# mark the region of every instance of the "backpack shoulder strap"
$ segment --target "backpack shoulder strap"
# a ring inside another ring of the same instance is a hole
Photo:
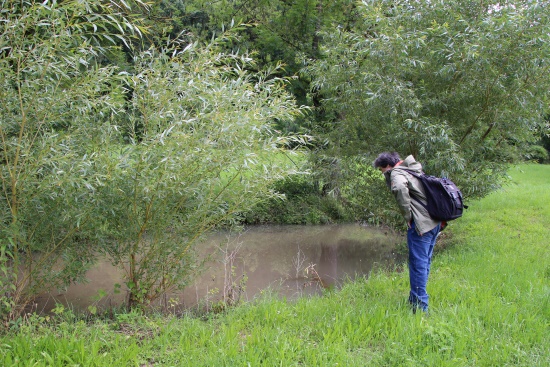
[[[410,169],[404,167],[400,167],[398,166],[397,168],[405,171],[418,179],[421,183],[422,187],[424,187],[424,184],[421,178],[426,174],[423,172],[419,173]],[[420,204],[427,210],[427,204],[423,203],[416,195],[410,194],[410,197]]]

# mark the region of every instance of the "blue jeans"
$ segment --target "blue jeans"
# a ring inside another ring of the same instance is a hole
[[[431,260],[435,243],[440,230],[439,224],[432,230],[420,235],[416,232],[414,220],[407,232],[407,240],[409,252],[409,261],[408,261],[410,281],[410,288],[409,303],[413,306],[413,310],[419,308],[426,312],[428,311],[428,303],[429,297],[426,290],[426,287],[430,271]]]

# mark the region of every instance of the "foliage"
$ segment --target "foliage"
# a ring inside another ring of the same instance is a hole
[[[100,252],[126,271],[130,305],[149,303],[172,287],[184,286],[196,265],[192,257],[192,248],[204,232],[216,225],[233,223],[247,207],[275,194],[267,185],[289,169],[268,158],[288,145],[288,141],[275,135],[271,128],[274,121],[289,120],[301,112],[285,88],[286,81],[276,77],[278,66],[253,73],[246,70],[256,68],[248,54],[221,52],[222,45],[231,39],[228,34],[206,46],[183,43],[185,38],[136,54],[130,66],[123,61],[121,70],[107,61],[121,58],[120,42],[128,50],[132,48],[131,36],[141,35],[144,28],[124,3],[98,1],[53,3],[5,1],[2,6],[0,70],[2,84],[0,120],[2,193],[1,199],[2,247],[2,290],[13,302],[2,306],[2,318],[15,319],[36,294],[80,280]]]
[[[540,133],[541,138],[539,142],[539,145],[543,146],[547,151],[550,155],[550,115],[546,115],[546,124],[541,130],[541,135]]]
[[[291,175],[274,183],[273,189],[282,196],[262,202],[255,206],[245,214],[243,221],[247,224],[263,224],[267,223],[286,224],[324,224],[338,222],[352,221],[354,219],[347,214],[342,204],[334,197],[330,195],[323,194],[317,183],[313,182],[310,175],[298,174],[300,175]]]
[[[120,116],[120,143],[125,137],[129,144],[97,144],[94,153],[101,157],[100,170],[106,174],[98,191],[98,217],[102,218],[100,248],[113,262],[124,270],[130,306],[150,303],[169,290],[184,287],[197,265],[193,257],[193,248],[207,231],[221,224],[234,225],[240,214],[258,202],[275,195],[268,185],[293,168],[267,157],[283,150],[285,140],[275,135],[271,128],[272,121],[292,119],[300,110],[295,107],[292,97],[284,89],[285,81],[271,75],[277,70],[266,70],[260,73],[250,73],[245,70],[254,62],[245,54],[221,52],[218,40],[204,48],[189,43],[182,51],[180,46],[158,51],[152,49],[137,56],[134,63],[135,74],[130,77],[128,87],[132,95],[126,116]]]
[[[99,65],[98,60],[101,54],[106,52],[116,39],[123,41],[141,31],[126,14],[125,3],[95,1],[81,2],[77,1],[59,2],[18,1],[4,0],[1,5],[0,16],[0,171],[2,182],[0,205],[2,264],[11,269],[1,275],[2,294],[8,294],[13,303],[2,310],[2,317],[14,318],[18,315],[37,292],[63,286],[81,277],[93,257],[93,248],[85,241],[92,228],[91,206],[98,177],[92,169],[94,158],[86,149],[90,136],[106,134],[95,124],[95,120],[105,120],[118,111],[120,104],[116,97],[116,76],[112,67]]]
[[[540,145],[532,145],[526,149],[525,155],[525,159],[534,161],[538,163],[543,163],[548,161],[549,155],[548,151],[542,146]]]
[[[136,314],[116,315],[114,322],[64,322],[64,316],[50,321],[35,317],[16,331],[0,336],[0,365],[60,365],[69,362],[86,366],[123,365],[251,365],[366,366],[547,366],[550,361],[550,335],[548,331],[550,308],[548,289],[550,282],[550,256],[547,239],[550,234],[550,194],[548,190],[550,166],[528,165],[512,169],[510,173],[515,184],[484,199],[471,204],[470,213],[453,224],[452,246],[434,256],[429,291],[431,295],[430,316],[413,315],[406,302],[408,272],[372,273],[368,279],[359,279],[321,297],[305,297],[293,303],[267,296],[217,315],[175,318]]]
[[[395,201],[392,195],[379,171],[372,167],[372,162],[368,161],[365,157],[350,157],[343,159],[342,172],[342,179],[338,186],[341,187],[341,196],[346,206],[346,210],[351,212],[355,220],[361,220],[373,225],[387,224],[395,227],[399,227],[403,225],[403,220]]]
[[[394,150],[404,155],[412,154],[425,165],[425,170],[431,174],[451,176],[469,197],[480,197],[498,187],[501,179],[506,176],[506,164],[517,159],[528,144],[536,139],[543,119],[549,81],[548,74],[550,48],[548,3],[535,1],[497,2],[416,2],[374,0],[362,2],[360,9],[362,19],[350,31],[337,29],[324,33],[323,58],[314,61],[305,71],[313,80],[312,92],[321,97],[326,119],[313,127],[317,131],[324,131],[328,142],[326,154],[339,157],[361,154],[373,157],[381,151]]]
[[[282,0],[239,0],[227,1],[189,0],[187,1],[161,1],[156,3],[151,12],[154,19],[168,19],[163,24],[165,30],[172,38],[181,33],[200,41],[209,40],[224,32],[227,27],[236,24],[247,24],[239,33],[239,43],[231,46],[232,50],[245,49],[255,53],[255,57],[260,67],[283,64],[285,68],[279,70],[279,76],[292,77],[289,87],[300,104],[308,104],[306,96],[310,80],[299,75],[298,71],[303,65],[304,58],[316,58],[322,41],[319,31],[335,24],[348,29],[357,19],[356,0],[313,1],[309,0],[286,1]],[[295,121],[287,121],[287,125],[279,125],[287,131],[303,132],[304,117]]]
[[[384,0],[292,1],[239,0],[233,1],[167,1],[155,2],[103,0],[67,1],[2,0],[0,10],[0,169],[3,184],[0,196],[0,315],[4,320],[15,319],[37,293],[79,281],[99,251],[125,271],[131,306],[151,302],[171,288],[183,287],[196,268],[192,253],[203,233],[214,226],[250,222],[322,223],[337,220],[362,219],[372,223],[397,221],[382,179],[367,161],[382,149],[414,154],[430,174],[451,176],[469,197],[481,197],[499,186],[506,173],[506,164],[520,158],[544,160],[547,156],[536,143],[547,145],[549,36],[548,3],[527,0],[505,2],[405,2]],[[290,145],[312,147],[312,175],[285,176],[295,168],[275,158]],[[303,131],[306,119],[317,138],[314,146],[305,140],[280,138],[281,131]],[[305,116],[295,101],[315,107],[315,114]],[[306,61],[309,66],[303,74],[295,75]],[[228,25],[247,23],[224,32]]]

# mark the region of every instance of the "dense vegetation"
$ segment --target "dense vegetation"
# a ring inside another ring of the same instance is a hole
[[[547,366],[550,362],[550,297],[550,257],[547,240],[550,234],[550,193],[548,189],[550,166],[524,165],[511,169],[512,184],[480,201],[473,202],[468,215],[457,222],[446,249],[435,254],[429,289],[431,300],[431,315],[412,314],[405,300],[408,287],[407,272],[375,273],[367,279],[348,284],[340,291],[328,293],[321,297],[303,298],[293,303],[267,297],[202,319],[191,315],[180,318],[129,313],[115,313],[111,319],[88,321],[78,318],[68,309],[57,309],[58,315],[50,318],[34,316],[0,339],[0,364],[46,366],[76,364],[83,366],[127,365],[232,366],[238,365],[265,366],[343,366]]]
[[[192,253],[201,236],[214,227],[264,222],[321,223],[338,220],[399,223],[380,176],[371,167],[372,158],[381,150],[397,150],[403,155],[414,154],[431,174],[450,175],[470,198],[482,197],[500,186],[510,163],[523,159],[547,160],[550,29],[547,1],[516,1],[420,2],[376,0],[363,1],[203,0],[153,2],[104,0],[70,1],[0,0],[0,174],[3,183],[0,198],[0,313],[6,325],[18,318],[37,292],[61,287],[79,280],[99,255],[123,269],[129,294],[128,306],[146,305],[171,289],[184,287],[197,264]]]

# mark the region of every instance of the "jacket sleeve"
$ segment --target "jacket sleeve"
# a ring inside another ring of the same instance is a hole
[[[412,217],[411,208],[411,198],[409,192],[409,181],[406,175],[402,172],[392,171],[391,176],[391,190],[396,199],[399,208],[404,218],[407,223],[411,221]]]

